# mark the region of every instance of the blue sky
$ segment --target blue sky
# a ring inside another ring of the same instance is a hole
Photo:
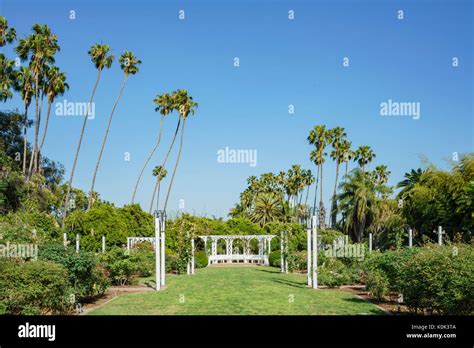
[[[48,24],[60,39],[61,51],[57,56],[57,65],[66,72],[71,88],[59,101],[87,102],[97,73],[86,53],[92,44],[100,42],[110,45],[117,57],[125,50],[133,51],[142,62],[138,75],[130,77],[115,115],[96,185],[102,197],[120,206],[129,202],[136,177],[158,134],[159,119],[152,102],[156,95],[179,88],[187,89],[199,104],[198,112],[187,121],[183,151],[169,203],[169,211],[178,211],[180,198],[184,200],[186,211],[202,215],[226,216],[245,187],[247,177],[270,171],[278,172],[296,163],[316,171],[309,159],[310,148],[306,140],[309,130],[316,124],[345,127],[353,146],[370,145],[377,155],[372,165],[385,164],[392,173],[389,183],[393,185],[402,179],[404,173],[421,165],[420,154],[444,169],[453,152],[473,152],[473,6],[471,1],[297,1],[90,1],[39,1],[0,0],[0,12],[22,37],[27,35],[35,22]],[[110,70],[104,72],[96,96],[96,116],[89,122],[73,185],[88,190],[109,112],[119,90],[123,76],[116,61]],[[57,117],[53,113],[45,150],[47,156],[64,164],[69,175],[82,121],[81,117]],[[390,100],[404,102],[420,102],[421,118],[380,116],[380,103]],[[258,165],[217,163],[217,151],[227,146],[234,149],[256,149]],[[153,159],[153,166],[161,162],[176,124],[176,114],[165,120],[165,132],[160,149]],[[150,166],[138,192],[138,200],[147,210],[154,185]],[[335,165],[328,160],[324,170],[325,197],[328,201],[334,181]],[[1,108],[21,108],[21,100],[17,96]],[[459,57],[459,67],[452,67],[452,57]],[[404,20],[397,19],[397,10],[404,10]],[[349,57],[350,67],[343,67],[343,57]],[[70,9],[76,12],[76,20],[69,19]],[[294,20],[288,20],[288,10],[295,12]],[[185,20],[178,19],[180,9],[185,11]],[[131,161],[124,161],[124,152],[130,152]],[[295,106],[295,114],[287,113],[290,104]],[[240,59],[240,67],[233,66],[235,56]],[[8,56],[15,57],[11,49],[6,49]],[[176,152],[168,163],[174,163]]]

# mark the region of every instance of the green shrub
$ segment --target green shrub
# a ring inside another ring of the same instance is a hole
[[[203,251],[197,251],[195,254],[195,267],[198,268],[202,268],[207,267],[208,263],[208,259],[206,255]]]
[[[113,284],[118,285],[123,285],[130,284],[134,283],[139,272],[139,265],[136,264],[128,251],[121,248],[113,248],[102,256],[102,262],[104,266],[108,273],[110,279]]]
[[[295,252],[289,253],[288,258],[288,267],[289,271],[302,271],[307,269],[307,255],[306,251],[299,251]]]
[[[4,260],[0,262],[0,311],[9,314],[29,315],[52,314],[64,314],[70,312],[72,308],[69,300],[69,296],[72,292],[68,282],[67,271],[62,266],[52,262],[46,261],[36,261]]]
[[[131,260],[136,266],[136,275],[140,277],[148,277],[154,274],[155,270],[155,254],[153,246],[149,243],[138,243],[130,252],[130,256]]]
[[[371,253],[367,253],[363,266],[366,279],[371,272],[380,271],[389,281],[389,290],[392,291],[400,292],[402,280],[401,277],[405,262],[414,254],[417,253],[419,248],[414,248],[412,249],[397,250],[391,251],[386,251],[382,253],[374,251]]]
[[[403,295],[404,302],[411,311],[446,314],[474,314],[474,253],[471,246],[463,244],[443,245],[430,244],[423,247],[394,251],[387,251],[383,253],[373,253],[369,256],[364,264],[364,268],[367,288],[376,297],[387,291],[397,291]]]
[[[166,262],[165,264],[166,268],[166,272],[169,273],[177,272],[178,266],[178,257],[176,253],[169,249],[167,249],[165,253],[165,258]]]
[[[67,271],[67,278],[71,287],[74,289],[75,296],[77,301],[86,300],[97,295],[103,295],[109,284],[106,271],[103,266],[99,264],[99,260],[91,253],[85,252],[76,253],[72,248],[65,248],[60,244],[47,244],[40,247],[38,255],[39,259],[54,262],[63,266]]]
[[[75,240],[75,234],[81,235],[81,250],[86,250],[96,252],[101,251],[101,244],[102,236],[106,237],[107,248],[116,247],[124,247],[128,237],[137,236],[153,236],[154,230],[152,215],[145,212],[136,204],[117,208],[109,204],[100,203],[95,205],[88,211],[76,210],[66,218],[66,228],[69,240]]]
[[[369,290],[370,295],[379,300],[382,300],[389,290],[389,282],[386,276],[383,272],[379,271],[373,271],[368,274],[366,282],[366,288],[368,292]]]
[[[318,234],[320,237],[319,242],[323,244],[331,244],[336,240],[340,238],[344,238],[344,234],[340,231],[332,229],[327,229],[323,230],[318,230]]]
[[[327,257],[324,262],[318,264],[318,282],[329,287],[338,287],[344,285],[352,284],[357,281],[358,276],[357,269],[351,267],[347,267],[344,262],[339,259],[331,257]]]
[[[439,246],[434,244],[421,248],[422,250],[406,260],[401,277],[401,292],[408,307],[415,312],[420,310],[445,314],[465,314],[472,315],[474,311],[474,253],[470,245]]]
[[[270,266],[281,268],[281,252],[280,250],[276,250],[276,251],[271,252],[269,256],[269,262]]]

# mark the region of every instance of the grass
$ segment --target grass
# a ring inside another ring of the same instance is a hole
[[[384,314],[384,312],[374,305],[343,291],[332,289],[310,289],[306,287],[306,276],[298,274],[281,274],[278,269],[270,267],[212,267],[197,270],[194,276],[181,275],[177,276],[167,276],[167,285],[165,289],[159,292],[136,293],[123,295],[111,301],[105,305],[90,312],[91,315],[285,315],[345,315],[368,314]]]

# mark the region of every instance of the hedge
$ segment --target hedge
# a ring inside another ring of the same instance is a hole
[[[0,273],[0,314],[34,315],[47,314],[65,314],[70,312],[72,308],[69,297],[72,292],[68,282],[68,278],[66,269],[60,265],[47,261],[26,261],[9,259],[0,261],[0,267],[2,271]]]

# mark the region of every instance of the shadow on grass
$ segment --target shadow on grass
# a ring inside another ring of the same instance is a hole
[[[369,303],[374,305],[375,308],[372,308],[370,309],[368,314],[381,314],[381,315],[386,314],[388,314],[381,309],[377,307],[375,307],[375,304],[368,300],[356,297],[352,297],[350,298],[344,298],[343,300],[348,302],[360,304],[365,304]]]
[[[278,270],[274,270],[262,269],[256,269],[256,271],[270,273],[275,274],[282,273]]]
[[[272,279],[274,282],[290,286],[300,288],[304,288],[306,287],[306,283],[302,283],[300,282],[283,279],[276,278],[272,278]]]

